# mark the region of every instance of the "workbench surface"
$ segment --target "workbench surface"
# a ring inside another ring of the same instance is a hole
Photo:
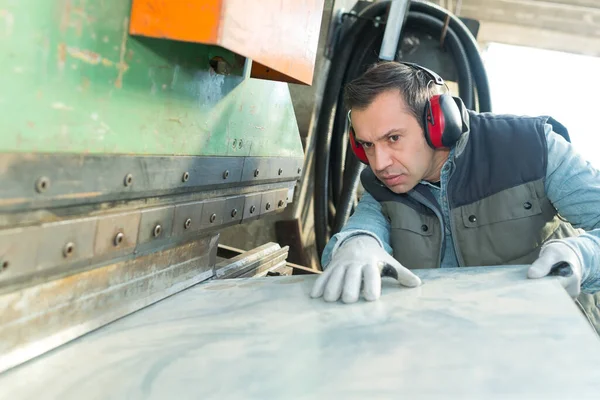
[[[513,267],[415,271],[424,281],[421,287],[411,289],[398,287],[394,280],[384,279],[382,298],[376,302],[361,302],[351,305],[309,299],[309,293],[316,276],[273,277],[213,282],[201,284],[102,328],[0,376],[0,399],[392,399],[493,399],[598,399],[600,391],[600,341],[570,298],[554,279],[526,280],[526,266]]]

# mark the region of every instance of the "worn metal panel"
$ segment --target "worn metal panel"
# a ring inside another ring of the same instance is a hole
[[[218,235],[210,235],[177,247],[137,258],[103,266],[99,268],[0,295],[0,303],[4,306],[0,319],[0,372],[26,361],[113,321],[213,276]]]
[[[241,179],[242,182],[253,182],[261,180],[274,180],[296,178],[296,179],[300,176],[303,160],[303,159],[267,157],[263,158],[258,157],[254,158],[247,158],[244,163],[242,176]]]
[[[393,280],[383,280],[381,297],[377,302],[362,301],[347,306],[310,298],[309,294],[317,276],[274,277],[225,281],[217,280],[198,285],[107,326],[30,363],[0,376],[0,397],[12,399],[80,399],[94,393],[99,398],[153,399],[172,398],[224,399],[342,399],[346,400],[383,399],[596,399],[600,390],[600,340],[556,278],[527,279],[527,266],[497,267],[413,270],[423,281],[422,287],[404,288]]]
[[[202,201],[197,201],[176,206],[173,224],[173,230],[172,232],[173,236],[178,236],[190,232],[198,232],[201,228],[201,224],[202,212],[204,204]]]
[[[56,1],[21,0],[0,2],[0,120],[3,124],[0,139],[0,152],[184,155],[261,156],[302,156],[302,146],[287,83],[246,78],[242,76],[245,60],[220,47],[128,35],[131,1],[118,0]],[[227,66],[227,75],[217,74],[209,64],[214,57],[220,57]]]
[[[117,254],[126,254],[130,252],[135,248],[138,234],[139,223],[141,216],[140,210],[132,212],[106,216],[98,219],[94,250],[95,256],[103,256],[112,252],[113,256]]]
[[[272,213],[284,208],[287,204],[287,200],[288,190],[284,189],[280,189],[267,192],[263,194],[261,204],[261,215]]]
[[[66,264],[89,259],[94,256],[94,242],[96,234],[97,222],[97,218],[83,218],[42,225],[39,230],[39,234],[41,239],[37,249],[36,270],[39,271]],[[30,249],[35,252],[35,247]]]
[[[244,211],[243,216],[243,220],[246,221],[256,218],[260,215],[261,204],[262,198],[262,194],[252,194],[245,197]]]
[[[224,220],[225,210],[225,202],[220,199],[216,200],[212,200],[204,202],[200,224],[201,228],[210,228],[218,226],[222,224]]]
[[[174,206],[170,206],[141,211],[141,217],[137,241],[138,245],[157,240],[165,239],[171,236],[175,208]]]
[[[15,278],[29,274],[35,270],[37,251],[40,235],[40,228],[26,229],[19,228],[2,231],[0,231],[0,282]]]
[[[12,211],[30,208],[54,207],[112,200],[119,200],[200,190],[217,186],[229,186],[242,183],[247,184],[250,179],[242,179],[243,175],[252,175],[251,182],[257,184],[273,180],[298,180],[302,158],[254,157],[199,157],[181,156],[165,157],[151,156],[105,155],[25,154],[13,153],[0,156],[0,185],[3,189],[0,193],[0,210]],[[254,171],[259,168],[261,172],[254,177]]]
[[[236,196],[225,199],[224,214],[223,223],[229,225],[239,223],[241,222],[243,216],[245,200],[245,196]]]

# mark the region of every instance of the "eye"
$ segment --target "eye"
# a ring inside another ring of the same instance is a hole
[[[368,149],[373,147],[373,144],[369,142],[363,142],[362,145],[365,149]]]
[[[400,138],[400,135],[392,135],[390,136],[389,137],[389,141],[393,143],[397,142]]]

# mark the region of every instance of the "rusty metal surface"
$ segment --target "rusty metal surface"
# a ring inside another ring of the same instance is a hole
[[[4,306],[0,318],[0,372],[22,363],[91,331],[204,280],[209,279],[213,274],[216,257],[218,235],[210,235],[174,248],[99,268],[13,292],[0,295],[0,303]]]
[[[142,211],[138,235],[138,244],[141,244],[170,237],[173,225],[174,214],[175,210],[174,205],[169,207],[163,207]]]
[[[6,292],[95,268],[101,263],[113,261],[123,257],[135,257],[162,250],[196,238],[200,235],[244,222],[246,211],[255,206],[255,215],[269,214],[281,211],[285,208],[284,200],[290,188],[285,186],[277,189],[261,190],[248,195],[221,196],[190,202],[178,202],[176,197],[173,203],[167,205],[110,209],[92,215],[73,215],[59,221],[15,229],[0,230],[0,292]],[[260,204],[269,204],[269,209],[260,209]],[[248,213],[250,220],[256,218]],[[246,198],[250,201],[247,207]]]
[[[204,190],[216,187],[226,187],[284,181],[295,182],[299,177],[303,161],[301,157],[290,158],[280,157],[194,157],[180,156],[166,157],[98,155],[18,154],[0,155],[0,212],[93,203]]]

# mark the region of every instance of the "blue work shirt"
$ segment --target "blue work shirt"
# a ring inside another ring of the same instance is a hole
[[[548,157],[545,184],[545,190],[548,198],[561,216],[576,228],[580,228],[587,231],[577,237],[559,239],[576,251],[583,269],[581,291],[587,293],[594,293],[600,290],[600,172],[578,154],[573,146],[561,136],[553,131],[551,125],[545,124],[548,152]],[[392,254],[390,243],[390,224],[381,211],[381,205],[366,191],[362,196],[354,213],[340,232],[333,236],[326,246],[321,259],[324,270],[331,261],[331,257],[344,240],[356,235],[367,234],[377,239],[388,253]],[[445,238],[446,244],[440,268],[459,268],[449,222],[450,213],[447,198],[447,183],[454,167],[454,147],[442,168],[439,187],[424,181],[420,182],[429,188],[440,204],[445,226]]]

